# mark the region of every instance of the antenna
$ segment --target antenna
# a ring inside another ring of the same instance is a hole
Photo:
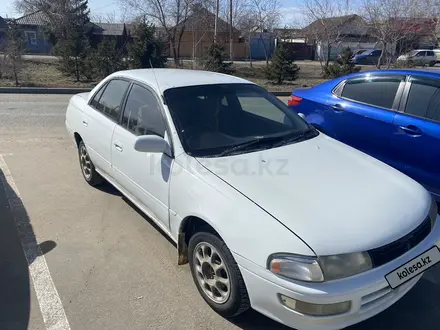
[[[158,90],[161,91],[159,83],[157,78],[151,60],[151,56],[149,59],[149,63],[155,80]],[[152,54],[152,44],[150,41],[147,46],[147,51],[150,50],[149,53]],[[160,94],[163,104],[166,104],[164,97],[161,92],[161,94]]]

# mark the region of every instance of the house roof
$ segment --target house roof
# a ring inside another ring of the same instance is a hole
[[[115,23],[93,23],[94,25],[94,34],[97,34],[109,36],[119,36],[123,35],[124,31],[124,25],[127,32],[134,30],[133,29],[133,25],[131,24]]]
[[[26,25],[44,26],[45,25],[49,22],[49,20],[47,16],[43,11],[39,10],[32,13],[23,16],[14,20],[17,24]]]
[[[191,32],[194,31],[214,31],[215,19],[215,15],[206,9],[201,7],[196,7],[198,8],[193,9],[193,13],[187,17],[185,21],[180,24],[185,24],[185,31]],[[217,32],[229,32],[229,23],[218,17],[217,26]],[[236,28],[232,27],[233,33],[240,32]]]
[[[330,31],[330,33],[337,33],[343,35],[356,35],[358,36],[367,35],[369,30],[368,26],[364,22],[363,18],[355,14],[351,15],[342,16],[326,18],[321,20],[319,19],[313,22],[302,30],[307,34],[321,34]]]
[[[32,13],[28,14],[14,20],[18,24],[23,25],[46,26],[49,22],[49,18],[43,11],[39,10]],[[124,23],[119,24],[109,23],[92,23],[94,30],[94,34],[111,36],[111,35],[115,36],[119,36],[123,34],[124,28]],[[129,24],[125,24],[127,31],[133,29],[133,25]],[[1,20],[0,22],[0,28],[1,26]]]
[[[7,27],[7,24],[5,20],[0,16],[0,29],[3,29]]]

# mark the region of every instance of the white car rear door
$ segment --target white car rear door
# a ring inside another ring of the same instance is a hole
[[[123,99],[130,84],[128,81],[120,79],[112,79],[99,90],[92,98],[88,105],[84,115],[83,122],[84,127],[83,132],[83,139],[85,143],[92,161],[97,169],[111,176],[111,145],[113,132],[116,125],[120,118]]]

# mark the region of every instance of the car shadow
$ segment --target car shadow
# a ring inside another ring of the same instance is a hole
[[[30,310],[31,300],[30,302],[31,291],[28,265],[32,264],[36,258],[50,251],[56,247],[56,243],[52,241],[46,241],[38,244],[29,218],[23,204],[14,191],[7,182],[3,173],[0,169],[0,329],[5,330],[27,330],[29,325]],[[21,243],[25,239],[26,257]],[[17,229],[16,220],[20,222],[20,235]]]
[[[440,306],[439,302],[440,294],[440,265],[438,265],[427,271],[423,277],[414,288],[407,293],[404,297],[388,309],[377,315],[367,320],[347,328],[349,330],[399,330],[403,329],[414,330],[438,330],[440,327]],[[290,328],[276,322],[253,310],[251,310],[235,318],[227,320],[239,328],[249,330],[269,329],[274,330],[286,330]]]
[[[123,195],[111,184],[107,181],[105,179],[102,183],[94,187],[95,188],[101,191],[111,195],[118,196],[122,197]]]
[[[283,325],[261,314],[256,311],[252,309],[234,318],[229,319],[227,320],[236,326],[241,329],[250,330],[261,330],[265,329],[276,330],[291,330],[292,328]]]
[[[135,205],[128,199],[124,196],[121,195],[123,200],[131,207],[143,218],[169,242],[175,247],[177,248],[177,245],[155,222],[146,215]]]
[[[386,329],[388,330],[407,329],[439,330],[440,326],[440,306],[439,302],[440,294],[440,266],[436,265],[425,273],[422,279],[400,300],[388,309],[372,318],[346,329],[355,330]]]

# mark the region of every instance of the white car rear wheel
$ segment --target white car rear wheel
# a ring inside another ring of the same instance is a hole
[[[103,181],[102,176],[97,172],[90,158],[86,147],[83,141],[80,141],[78,148],[78,152],[80,165],[83,176],[87,183],[88,183],[92,186],[100,185]]]

